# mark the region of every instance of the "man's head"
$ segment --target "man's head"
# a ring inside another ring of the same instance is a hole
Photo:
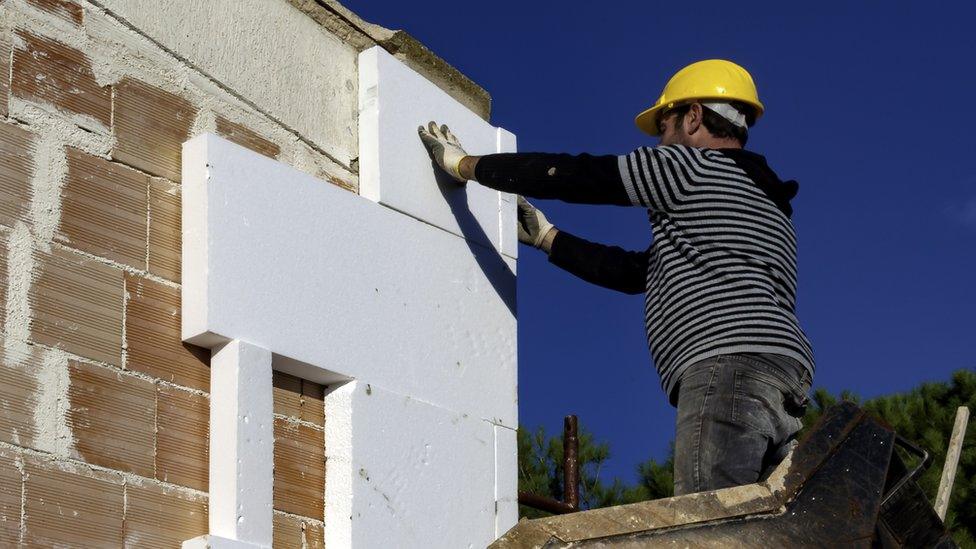
[[[656,128],[662,145],[678,144],[701,148],[743,148],[748,140],[748,127],[755,122],[754,110],[742,102],[718,103],[706,102],[687,103],[663,110],[656,117]]]
[[[651,135],[660,136],[663,145],[679,143],[690,146],[716,148],[744,146],[748,138],[748,130],[762,114],[764,110],[751,75],[741,66],[726,60],[713,59],[693,63],[677,72],[668,82],[660,96],[652,106],[639,114],[635,120],[639,128]]]

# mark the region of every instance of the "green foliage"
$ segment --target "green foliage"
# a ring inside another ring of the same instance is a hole
[[[903,437],[927,449],[933,456],[933,464],[920,478],[919,483],[934,503],[957,407],[966,405],[976,414],[976,371],[961,370],[954,373],[950,382],[925,383],[908,392],[879,397],[864,401],[849,391],[843,391],[838,398],[822,388],[816,390],[804,420],[805,429],[814,424],[831,405],[843,400],[856,402],[870,413],[888,423]],[[651,459],[637,465],[639,480],[634,486],[615,479],[608,484],[600,479],[600,470],[610,455],[609,443],[599,441],[580,426],[581,508],[589,509],[667,497],[673,495],[672,454],[663,464]],[[533,433],[521,427],[518,434],[519,458],[519,490],[562,499],[562,437],[547,437],[543,429],[538,427]],[[960,459],[946,522],[959,546],[976,548],[976,416],[970,422]],[[529,518],[546,516],[540,511],[520,505],[520,515]]]
[[[630,486],[615,478],[609,485],[600,479],[601,468],[610,456],[609,444],[598,441],[580,424],[578,436],[578,460],[580,472],[580,505],[584,510],[666,497],[673,495],[672,458],[661,464],[652,459],[639,465],[640,481],[637,485]],[[542,426],[531,432],[523,427],[518,432],[519,468],[519,490],[563,500],[563,436],[547,437]],[[520,505],[520,517],[535,518],[549,515],[545,512]]]

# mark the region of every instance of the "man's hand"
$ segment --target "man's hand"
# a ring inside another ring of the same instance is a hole
[[[518,215],[518,238],[520,242],[541,249],[547,253],[551,250],[552,238],[546,238],[551,233],[555,234],[556,230],[553,224],[548,221],[544,214],[533,206],[520,195],[517,199]]]
[[[464,183],[468,180],[462,176],[460,170],[460,162],[468,155],[461,146],[457,138],[451,133],[449,128],[445,125],[438,127],[436,123],[431,121],[426,129],[422,125],[418,129],[420,138],[434,160],[446,173],[460,183]]]

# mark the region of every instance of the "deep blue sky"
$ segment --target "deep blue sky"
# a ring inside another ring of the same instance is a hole
[[[972,2],[688,3],[639,1],[589,2],[506,0],[487,2],[343,0],[344,4],[368,21],[407,31],[489,91],[493,98],[492,123],[517,133],[520,151],[622,153],[655,141],[636,130],[632,117],[656,98],[667,79],[684,64],[707,58],[729,58],[753,73],[768,112],[752,130],[748,149],[764,154],[781,177],[801,182],[793,219],[799,238],[798,315],[814,346],[818,368],[814,383],[835,393],[848,388],[866,397],[908,389],[925,380],[945,380],[954,369],[976,367],[974,272],[976,268],[976,173],[973,169],[976,135],[976,36],[972,24],[976,9]],[[522,246],[518,269],[520,423],[559,432],[562,415],[574,412],[595,436],[610,443],[613,455],[602,476],[635,481],[634,465],[648,457],[665,458],[674,429],[674,412],[665,399],[647,351],[642,322],[642,299],[590,286],[548,264],[542,254]],[[651,239],[645,213],[641,210],[536,201],[557,226],[593,240],[644,250]]]

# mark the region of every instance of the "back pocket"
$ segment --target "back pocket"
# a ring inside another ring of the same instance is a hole
[[[782,407],[785,397],[781,382],[760,372],[737,370],[734,375],[733,400],[732,404],[731,421],[775,438],[774,418]]]

